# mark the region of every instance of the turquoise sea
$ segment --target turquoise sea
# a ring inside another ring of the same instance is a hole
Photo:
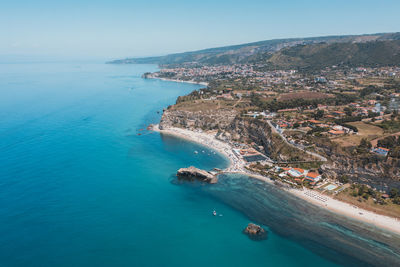
[[[142,130],[149,124],[158,122],[163,108],[175,102],[176,97],[202,87],[198,85],[141,79],[143,72],[158,70],[155,65],[109,65],[101,63],[30,63],[0,64],[0,266],[272,266],[366,266],[370,265],[391,266],[400,265],[400,238],[392,234],[319,209],[283,192],[274,186],[239,175],[222,175],[217,185],[178,183],[173,175],[178,168],[193,165],[203,169],[222,168],[229,163],[223,157],[204,147],[179,139]],[[250,221],[262,224],[269,232],[267,241],[252,241],[241,232]],[[214,209],[224,216],[211,216]]]

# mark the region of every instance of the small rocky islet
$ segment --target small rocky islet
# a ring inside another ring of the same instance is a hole
[[[247,235],[250,239],[255,241],[259,241],[267,239],[268,233],[267,231],[260,226],[252,223],[249,223],[245,229],[244,228],[243,233]]]

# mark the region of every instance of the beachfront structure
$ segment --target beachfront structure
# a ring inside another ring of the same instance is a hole
[[[291,176],[295,178],[297,178],[302,177],[305,173],[305,171],[303,169],[299,168],[293,168],[289,170],[288,173]]]
[[[305,179],[310,181],[310,182],[314,183],[318,182],[321,178],[321,177],[318,173],[314,172],[308,172],[305,178]]]

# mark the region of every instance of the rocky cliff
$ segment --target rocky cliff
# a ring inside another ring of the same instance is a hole
[[[160,128],[177,127],[190,129],[217,130],[217,138],[222,140],[243,143],[252,144],[271,158],[278,161],[302,161],[313,160],[310,156],[301,151],[286,144],[279,135],[273,133],[269,125],[265,121],[251,118],[243,118],[239,116],[236,111],[231,109],[206,111],[188,111],[176,109],[169,109],[164,112],[160,124]],[[345,174],[354,182],[366,183],[376,188],[386,190],[395,187],[400,188],[400,179],[399,175],[400,161],[396,160],[379,158],[373,159],[361,159],[357,157],[353,157],[335,152],[328,147],[317,147],[318,151],[323,154],[328,158],[328,162],[322,165],[320,169],[327,177],[337,178]]]
[[[191,129],[201,129],[205,130],[220,129],[225,129],[230,125],[237,115],[237,111],[230,109],[221,109],[217,111],[213,110],[199,111],[188,111],[172,109],[169,109],[164,111],[160,124],[160,129],[171,127],[179,127]]]
[[[288,145],[281,139],[279,135],[272,133],[270,126],[264,121],[251,118],[243,118],[239,117],[236,111],[231,109],[224,109],[208,111],[188,111],[173,109],[164,111],[160,124],[160,129],[164,129],[170,127],[179,127],[189,129],[218,130],[217,138],[221,140],[251,144],[273,159],[280,161],[303,160],[313,160],[310,156]]]
[[[377,156],[367,158],[353,157],[347,155],[331,153],[329,156],[329,162],[321,166],[321,170],[329,177],[337,178],[344,175],[349,177],[352,181],[367,184],[377,189],[387,191],[394,187],[400,188],[400,176],[399,174],[400,164],[399,160],[389,158],[387,159]]]
[[[195,166],[191,166],[187,168],[180,168],[177,172],[177,176],[182,178],[189,179],[194,179],[202,181],[208,183],[213,184],[218,182],[218,178],[214,175],[204,170],[199,169],[194,167]]]

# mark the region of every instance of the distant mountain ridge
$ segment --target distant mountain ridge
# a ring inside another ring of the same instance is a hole
[[[400,66],[400,40],[386,40],[382,41],[375,41],[360,43],[320,43],[308,45],[300,45],[286,48],[272,54],[261,53],[249,57],[246,62],[255,63],[265,63],[268,69],[282,69],[317,70],[335,65],[338,66],[356,67],[360,66],[367,67],[396,66]]]
[[[134,58],[129,58],[111,61],[106,63],[115,64],[143,64],[176,65],[188,63],[197,63],[214,65],[215,64],[224,64],[245,63],[250,61],[254,62],[255,60],[264,58],[285,48],[289,48],[301,45],[310,45],[322,43],[330,44],[337,43],[364,43],[376,41],[395,40],[400,40],[400,32],[396,33],[383,33],[359,35],[330,36],[301,38],[277,39],[230,46],[220,47],[188,52],[179,53],[156,57]]]

